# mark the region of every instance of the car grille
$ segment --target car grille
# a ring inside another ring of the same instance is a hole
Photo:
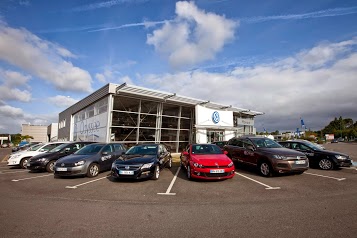
[[[135,170],[139,169],[142,165],[116,165],[116,168],[119,170]]]
[[[75,164],[73,163],[56,163],[56,167],[75,167]]]
[[[80,169],[79,171],[55,171],[55,174],[58,175],[73,175],[80,174],[81,173]]]
[[[214,165],[216,166],[203,166],[199,168],[209,168],[218,169],[221,168],[219,169],[228,168],[228,166],[220,166]]]
[[[212,173],[200,173],[200,176],[207,177],[224,177],[230,175],[230,173],[218,173],[220,174]]]

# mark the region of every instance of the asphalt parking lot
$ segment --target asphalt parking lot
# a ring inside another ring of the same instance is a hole
[[[52,173],[31,173],[25,170],[8,167],[5,162],[0,162],[0,237],[184,237],[339,237],[355,237],[357,232],[357,171],[355,167],[329,171],[310,169],[301,175],[285,175],[269,178],[260,177],[253,169],[237,167],[235,177],[229,180],[204,182],[200,181],[188,181],[184,172],[177,165],[170,169],[163,169],[159,180],[133,181],[112,181],[107,171],[94,178],[54,178]],[[345,152],[357,161],[357,144],[338,143],[324,145],[327,149]]]

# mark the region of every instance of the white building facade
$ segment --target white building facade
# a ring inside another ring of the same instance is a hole
[[[134,144],[148,142],[163,143],[169,146],[172,152],[182,151],[190,143],[210,143],[216,141],[228,140],[234,136],[238,136],[250,134],[255,134],[254,117],[264,113],[219,104],[160,91],[124,84],[119,85],[110,83],[90,95],[59,114],[59,124],[58,140],[109,142],[114,141],[122,142],[130,146]]]

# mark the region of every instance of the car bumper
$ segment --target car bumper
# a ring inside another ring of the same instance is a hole
[[[8,159],[7,164],[9,166],[19,166],[20,160],[16,159],[10,159],[12,158]]]
[[[352,165],[352,160],[346,160],[342,161],[337,161],[337,163],[336,163],[338,167],[351,167]]]
[[[87,166],[85,165],[80,165],[82,166],[68,167],[60,167],[54,166],[54,175],[61,176],[72,176],[85,175],[87,172]]]
[[[281,161],[277,161],[273,166],[274,171],[278,172],[279,173],[287,173],[302,172],[308,170],[309,166],[309,161],[307,160],[296,160],[279,160]],[[305,161],[305,163],[300,162],[302,161]]]
[[[230,168],[215,169],[211,168],[201,168],[191,167],[191,176],[192,178],[208,180],[215,180],[228,179],[233,178],[235,174],[235,170],[234,167]]]
[[[119,179],[123,178],[124,179],[143,179],[150,178],[154,176],[154,173],[155,167],[151,167],[150,169],[140,170],[142,169],[130,170],[123,170],[115,168],[112,168],[111,170],[111,174],[113,178]]]
[[[27,166],[26,168],[32,171],[43,170],[46,168],[46,163],[39,162],[35,161],[37,162],[29,162],[28,161]]]

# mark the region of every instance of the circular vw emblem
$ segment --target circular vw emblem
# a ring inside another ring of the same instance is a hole
[[[218,112],[216,110],[214,113],[213,111],[212,117],[212,121],[216,124],[220,121],[220,117]]]

